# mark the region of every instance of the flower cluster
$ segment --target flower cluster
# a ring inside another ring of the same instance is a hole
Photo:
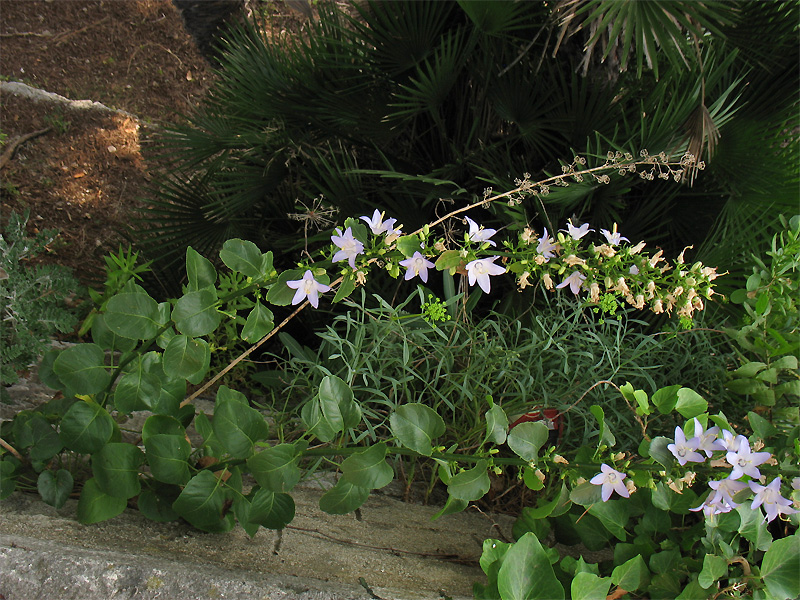
[[[545,227],[541,236],[526,226],[515,241],[505,240],[501,244],[493,239],[497,231],[480,225],[469,217],[465,218],[466,230],[461,248],[448,248],[446,239],[434,237],[429,226],[406,236],[393,218],[385,219],[385,214],[376,209],[371,217],[361,216],[359,220],[347,219],[344,228],[337,228],[331,238],[332,248],[330,264],[347,263],[341,274],[357,284],[363,284],[370,265],[377,263],[384,266],[393,277],[399,277],[403,268],[406,282],[417,277],[427,284],[430,269],[444,270],[465,275],[470,286],[479,286],[486,294],[491,292],[491,278],[509,272],[514,273],[520,290],[532,284],[531,278],[537,278],[549,291],[568,287],[574,295],[586,294],[587,303],[605,307],[610,294],[639,309],[646,307],[656,313],[671,312],[674,308],[682,319],[691,320],[694,311],[704,309],[704,300],[713,296],[712,282],[717,276],[716,270],[696,263],[690,267],[684,264],[684,252],[672,266],[663,259],[661,250],[650,256],[643,253],[644,241],[633,245],[613,226],[612,230],[601,229],[602,243],[587,242],[593,230],[588,223],[567,223],[566,229],[551,235]],[[316,308],[319,294],[327,290],[306,271],[303,279],[286,282],[296,291],[291,304],[297,304],[307,298]]]
[[[701,511],[708,516],[724,513],[736,508],[752,495],[751,509],[763,508],[766,520],[771,522],[780,514],[788,515],[797,512],[792,506],[792,501],[780,495],[781,477],[777,476],[767,485],[759,484],[765,480],[758,467],[773,459],[771,453],[754,451],[747,438],[716,426],[705,429],[698,419],[694,417],[691,437],[687,437],[687,431],[676,426],[674,443],[668,444],[667,448],[683,467],[688,463],[703,463],[716,452],[724,453],[724,463],[732,468],[726,478],[708,482],[712,491],[701,505],[690,510]],[[795,489],[800,488],[800,478],[796,478],[792,484]]]

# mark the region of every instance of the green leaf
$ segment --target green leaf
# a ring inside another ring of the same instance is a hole
[[[249,523],[256,523],[269,529],[281,530],[293,520],[295,513],[295,504],[292,497],[286,493],[278,493],[266,490],[260,488],[250,501],[250,508],[248,516]]]
[[[666,447],[674,441],[663,436],[658,436],[651,441],[648,448],[648,455],[668,470],[670,470],[675,459],[674,455]]]
[[[651,398],[653,403],[662,414],[670,414],[676,405],[678,400],[678,391],[682,388],[679,384],[662,388],[656,391]]]
[[[92,322],[91,335],[93,342],[105,349],[112,351],[128,352],[133,350],[136,346],[138,340],[122,337],[116,334],[110,329],[106,323],[104,314],[98,313],[94,315]]]
[[[218,394],[212,423],[214,434],[233,458],[248,458],[253,454],[255,442],[266,439],[268,435],[268,426],[264,416],[254,409],[237,401],[227,399],[220,401]]]
[[[613,584],[630,592],[645,588],[649,582],[650,572],[641,555],[638,555],[613,569],[611,577]]]
[[[216,291],[203,289],[188,293],[179,298],[172,312],[172,318],[178,331],[186,336],[197,337],[209,334],[215,331],[221,322],[222,314],[216,309],[217,301]]]
[[[258,278],[267,274],[262,272],[262,266],[265,264],[260,249],[252,242],[239,239],[229,239],[223,244],[223,248],[220,252],[220,258],[226,266],[232,270],[241,273],[247,277]]]
[[[339,302],[350,295],[355,290],[357,281],[355,276],[352,272],[348,272],[343,278],[336,291],[333,301],[335,303]]]
[[[138,447],[127,443],[108,443],[98,452],[92,456],[92,471],[98,487],[105,493],[113,497],[127,499],[137,495],[141,489],[139,477],[139,467],[145,459],[144,455]]]
[[[44,502],[58,509],[63,507],[72,491],[74,483],[73,478],[70,472],[64,469],[60,469],[56,472],[45,470],[40,474],[37,483],[37,489]]]
[[[442,417],[435,411],[429,407],[420,403],[409,403],[399,406],[390,416],[390,428],[393,435],[405,446],[425,456],[431,456],[433,449],[432,440],[444,434],[446,428]]]
[[[469,503],[467,501],[449,496],[444,506],[436,513],[431,518],[432,521],[446,515],[459,513],[466,509]]]
[[[110,439],[114,431],[114,421],[103,407],[93,402],[77,402],[70,407],[62,420],[60,428],[60,437],[65,447],[76,452],[84,454],[91,454],[100,450]]]
[[[761,576],[769,592],[777,598],[797,598],[800,594],[800,579],[798,575],[800,571],[800,533],[797,532],[785,538],[774,541],[763,557],[761,568]]]
[[[0,500],[3,500],[13,493],[16,487],[17,465],[11,460],[5,459],[0,462]]]
[[[198,529],[211,532],[223,532],[231,530],[235,524],[234,516],[230,512],[222,514],[227,497],[221,481],[215,474],[207,470],[202,470],[189,481],[171,507],[183,518]]]
[[[777,433],[778,429],[768,421],[768,420],[754,412],[750,411],[746,416],[755,436],[763,440],[767,440]]]
[[[169,522],[177,519],[178,515],[171,507],[173,500],[168,499],[152,490],[143,490],[139,495],[137,501],[137,508],[145,517],[153,521],[160,522]]]
[[[142,292],[130,293],[126,292],[118,294],[110,299],[105,314],[105,322],[110,330],[121,337],[137,340],[149,339],[155,337],[162,325],[159,314],[157,302],[147,294]]]
[[[546,425],[540,421],[534,422],[524,422],[514,427],[508,434],[506,442],[511,449],[513,451],[524,460],[529,461],[536,461],[540,449],[546,442],[549,435],[549,431]]]
[[[183,485],[187,483],[191,477],[189,468],[188,459],[191,453],[191,446],[184,436],[158,433],[149,435],[144,442],[146,453],[146,459],[153,477],[157,480],[168,484]]]
[[[619,540],[623,542],[627,540],[627,532],[624,530],[630,519],[631,504],[629,500],[610,500],[593,504],[589,509],[589,513],[597,517],[606,528]]]
[[[145,420],[141,434],[143,442],[146,442],[149,437],[160,434],[172,435],[184,438],[186,434],[184,426],[176,418],[165,415],[152,415]]]
[[[158,376],[145,372],[142,368],[133,372],[122,375],[114,391],[114,405],[118,412],[126,414],[136,411],[150,409],[158,403],[161,393],[161,382]]]
[[[286,282],[300,280],[304,276],[305,270],[292,269],[284,271],[279,275],[275,283],[271,286],[267,295],[267,301],[276,306],[288,306],[293,300],[296,290],[287,286]],[[327,277],[314,276],[321,283],[328,284],[329,280]]]
[[[769,388],[762,382],[754,379],[741,379],[735,379],[726,383],[725,386],[736,394],[745,395],[752,395],[765,390]]]
[[[556,577],[548,556],[535,535],[527,532],[521,539],[510,547],[504,556],[502,564],[498,573],[498,587],[501,597],[505,600],[526,600],[564,598],[564,591],[563,587]]]
[[[606,444],[608,446],[614,446],[616,442],[614,435],[607,426],[605,422],[605,417],[604,410],[598,405],[591,405],[590,411],[597,421],[599,429],[598,440],[598,445]]]
[[[608,577],[600,577],[594,573],[584,572],[578,572],[572,580],[571,589],[571,594],[572,600],[605,600],[611,585],[611,579]]]
[[[324,493],[319,500],[319,507],[325,512],[331,514],[346,514],[351,512],[362,505],[367,499],[370,492],[369,488],[364,488],[353,484],[341,478],[334,487]]]
[[[305,426],[308,433],[313,435],[323,442],[330,442],[336,435],[337,431],[333,429],[324,416],[321,409],[318,397],[315,397],[302,406],[301,413],[301,418]]]
[[[188,280],[189,284],[188,287],[189,291],[196,291],[201,289],[215,286],[217,277],[216,270],[211,262],[189,246],[186,252],[186,260]]]
[[[187,379],[195,377],[199,373],[205,375],[207,356],[210,352],[208,345],[205,340],[192,338],[185,335],[177,335],[171,339],[164,352],[163,359],[164,371],[172,376]]]
[[[709,588],[718,580],[727,576],[728,572],[728,565],[727,560],[723,557],[712,554],[706,554],[703,559],[703,566],[698,578],[698,582],[701,587],[705,589]]]
[[[34,413],[32,417],[27,421],[27,427],[30,431],[31,437],[30,457],[32,461],[43,462],[48,461],[63,449],[63,444],[58,434],[46,418],[40,414]]]
[[[681,387],[677,393],[678,399],[675,408],[685,419],[690,419],[704,413],[708,410],[708,404],[698,393],[691,389]]]
[[[635,390],[631,384],[626,382],[626,385],[621,386],[620,390],[625,398],[633,405],[638,405],[639,414],[649,415],[651,411],[647,394],[642,390]]]
[[[289,492],[301,478],[302,472],[298,466],[301,457],[301,453],[296,445],[283,443],[270,447],[254,455],[247,460],[247,466],[258,484],[266,490],[276,492]]]
[[[406,235],[398,238],[396,242],[397,249],[403,254],[406,259],[412,257],[415,252],[421,252],[422,250],[420,239],[417,235]]]
[[[341,465],[342,477],[350,483],[357,486],[370,489],[378,489],[384,487],[394,479],[394,471],[385,459],[387,449],[385,443],[378,443],[361,452],[352,455],[345,459]]]
[[[336,376],[326,375],[320,385],[318,395],[321,409],[328,424],[337,432],[356,427],[361,421],[361,409],[355,401],[352,389],[343,380]]]
[[[487,412],[486,417],[487,434],[486,439],[491,442],[498,445],[502,444],[506,441],[509,422],[505,413],[501,407],[493,404]]]
[[[105,354],[102,348],[94,344],[77,344],[62,351],[56,359],[52,368],[62,383],[75,393],[89,395],[103,391],[110,381],[110,376],[105,365]]]
[[[677,493],[660,481],[652,491],[652,504],[661,510],[670,511],[677,514],[688,514],[691,509],[699,505],[697,494],[688,488],[684,488],[682,493]]]
[[[798,364],[799,362],[797,357],[793,355],[788,355],[790,356],[785,356],[775,361],[771,364],[772,368],[777,369],[787,369],[791,371],[798,369]]]
[[[438,271],[453,269],[458,267],[463,260],[460,251],[456,250],[447,250],[443,252],[435,262],[435,266]]]
[[[256,300],[256,304],[250,312],[243,327],[241,334],[241,338],[250,343],[255,343],[271,331],[274,327],[274,317],[273,312]]]
[[[487,473],[488,463],[486,460],[481,460],[471,469],[458,473],[452,477],[448,485],[448,492],[451,497],[467,501],[474,501],[480,499],[489,491],[490,485],[490,480]]]
[[[740,378],[751,379],[760,371],[767,367],[766,363],[753,361],[745,364],[732,372],[736,377]]]
[[[78,502],[77,511],[77,517],[79,522],[86,525],[95,523],[110,519],[122,513],[125,509],[127,505],[127,500],[123,498],[112,497],[101,490],[94,478],[85,482]]]

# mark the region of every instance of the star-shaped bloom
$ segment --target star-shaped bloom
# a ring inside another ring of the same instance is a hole
[[[776,477],[766,486],[762,486],[754,482],[749,482],[749,486],[755,494],[752,504],[752,508],[756,509],[760,506],[762,506],[766,515],[766,519],[769,523],[776,518],[779,514],[791,514],[799,512],[791,507],[792,501],[782,497],[780,493],[781,477]]]
[[[400,265],[408,268],[403,279],[407,281],[418,275],[422,280],[423,282],[427,282],[428,276],[428,269],[434,268],[434,264],[426,259],[418,250],[411,257],[399,262]]]
[[[620,244],[622,240],[626,241],[630,241],[628,238],[621,236],[621,234],[617,232],[617,226],[618,225],[614,224],[612,232],[602,228],[601,232],[605,237],[608,243],[613,246],[616,246]]]
[[[469,225],[469,229],[468,236],[470,241],[481,243],[486,242],[492,246],[496,246],[496,242],[489,240],[497,231],[489,228],[485,229],[468,217],[465,218]]]
[[[720,449],[729,452],[736,452],[738,449],[742,441],[747,442],[746,438],[741,435],[736,436],[729,430],[724,429],[721,431],[722,435],[722,439],[717,440]]]
[[[687,440],[684,432],[680,427],[676,427],[675,432],[675,442],[666,446],[677,459],[680,465],[684,465],[688,462],[697,462],[701,463],[705,461],[705,457],[697,451],[699,441],[696,436]]]
[[[717,439],[721,429],[717,426],[714,426],[705,431],[702,425],[696,417],[693,419],[694,425],[694,437],[698,439],[697,446],[697,450],[705,452],[707,457],[711,457],[714,451],[726,449],[723,443]]]
[[[733,496],[748,487],[746,483],[728,478],[717,481],[709,481],[709,486],[716,492],[709,502],[726,503],[735,509],[739,504],[733,501]]]
[[[347,260],[351,268],[355,268],[355,257],[364,252],[364,247],[362,242],[354,238],[351,227],[347,227],[343,234],[339,228],[336,229],[336,234],[331,237],[332,242],[341,249],[335,253],[331,262],[338,262]]]
[[[506,268],[493,264],[497,257],[492,257],[470,261],[466,266],[469,285],[473,286],[476,282],[486,294],[490,292],[490,276],[499,275],[505,273]]]
[[[559,284],[555,286],[558,289],[566,287],[568,284],[572,293],[577,295],[579,293],[584,280],[587,277],[578,271],[574,271]]]
[[[722,500],[717,499],[716,495],[714,493],[708,497],[704,503],[697,507],[688,509],[696,512],[702,510],[707,518],[715,515],[730,512],[734,507]]]
[[[554,253],[557,247],[553,239],[549,236],[546,228],[544,228],[543,236],[540,238],[537,247],[537,252],[545,257],[545,262],[556,255]]]
[[[376,208],[371,218],[365,216],[361,216],[360,219],[364,220],[369,226],[374,235],[380,235],[385,232],[388,235],[397,234],[401,233],[399,229],[394,229],[394,226],[397,220],[393,218],[388,219],[385,221],[383,220],[384,214],[377,209]]]
[[[626,478],[626,474],[619,472],[604,463],[601,466],[601,472],[593,477],[590,481],[593,485],[602,485],[601,493],[602,501],[606,502],[614,491],[623,497],[628,498],[630,494],[626,486],[622,481]]]
[[[298,280],[286,281],[288,287],[297,290],[291,303],[293,305],[300,304],[306,297],[314,308],[318,308],[319,297],[319,293],[323,293],[329,291],[330,287],[317,281],[310,270],[306,270],[302,279]]]
[[[752,452],[748,440],[742,436],[737,451],[729,451],[726,455],[726,460],[733,468],[729,477],[732,479],[740,479],[743,475],[747,475],[754,479],[760,479],[761,475],[757,467],[767,461],[772,455],[768,452]]]
[[[575,240],[579,240],[591,231],[595,231],[593,229],[589,229],[589,224],[585,223],[579,227],[575,227],[571,222],[568,222],[567,225],[569,235]]]

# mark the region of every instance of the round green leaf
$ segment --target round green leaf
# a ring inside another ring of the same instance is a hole
[[[100,450],[110,439],[114,431],[114,421],[103,407],[93,402],[77,402],[70,407],[62,420],[60,428],[60,439],[67,448],[79,453],[91,454]]]
[[[535,461],[538,457],[538,452],[548,439],[549,431],[544,423],[540,421],[534,422],[524,422],[514,427],[509,433],[506,441],[509,447],[519,456],[524,460],[529,461]]]
[[[433,449],[432,440],[444,434],[446,428],[443,420],[439,414],[428,406],[418,403],[409,403],[398,407],[390,416],[390,426],[392,433],[403,445],[424,455],[431,456]]]
[[[536,537],[533,533],[526,533],[521,539],[510,547],[506,553],[498,574],[498,589],[502,598],[506,600],[526,600],[564,598],[564,591],[563,587],[556,577],[547,554]]]
[[[708,403],[696,392],[689,388],[680,388],[677,393],[678,399],[675,408],[685,419],[690,419],[708,411]]]
[[[394,471],[385,459],[387,450],[385,444],[378,443],[361,452],[352,455],[345,459],[341,465],[343,478],[352,484],[363,488],[376,489],[382,488],[392,481],[394,477]]]
[[[189,468],[188,459],[191,453],[191,446],[183,435],[154,434],[148,436],[144,442],[146,453],[146,459],[151,471],[152,476],[157,480],[166,483],[178,485],[185,485],[191,477]]]
[[[358,508],[369,498],[370,489],[354,485],[344,479],[340,479],[335,486],[323,494],[319,501],[320,508],[325,512],[331,514],[346,514],[351,512]]]
[[[77,519],[83,524],[91,524],[110,519],[122,513],[125,509],[127,505],[127,500],[123,498],[112,497],[102,491],[97,484],[94,478],[85,481],[79,500],[77,508]]]
[[[10,460],[2,460],[0,463],[0,500],[3,500],[13,493],[16,487],[17,465]]]
[[[154,338],[161,326],[157,302],[147,294],[141,292],[129,293],[119,293],[109,300],[105,317],[106,326],[114,333],[122,337],[137,340]]]
[[[490,485],[490,481],[487,473],[488,461],[482,460],[477,463],[475,467],[457,474],[452,477],[448,486],[448,492],[451,497],[466,501],[474,501],[480,499],[489,491]]]
[[[151,490],[143,490],[139,495],[137,501],[137,506],[140,512],[148,519],[159,522],[168,522],[178,519],[178,514],[171,508],[172,500],[167,499]]]
[[[229,531],[235,524],[234,515],[230,512],[223,514],[223,508],[227,499],[227,495],[220,480],[211,471],[203,470],[192,478],[172,505],[173,509],[183,518],[198,529],[211,532],[222,532]]]
[[[216,293],[208,288],[187,293],[178,300],[172,312],[172,318],[178,331],[186,336],[197,337],[211,333],[216,330],[220,323],[222,316],[216,308],[217,300]]]
[[[292,521],[295,515],[295,504],[292,497],[285,493],[277,493],[262,489],[256,492],[250,503],[250,508],[247,521],[271,529],[278,530],[282,529]]]
[[[274,328],[274,314],[257,300],[256,304],[250,312],[243,327],[241,334],[241,338],[250,343],[255,343],[268,333]]]
[[[161,381],[157,376],[139,370],[121,376],[114,391],[114,407],[121,413],[128,414],[134,411],[151,409],[157,403],[161,393]]]
[[[171,339],[164,352],[163,359],[163,367],[165,372],[172,376],[187,379],[196,374],[204,371],[208,346],[203,339],[194,339],[185,335],[177,335]]]
[[[142,439],[145,443],[150,436],[161,434],[168,435],[172,435],[180,437],[185,437],[185,429],[181,423],[176,419],[170,416],[164,415],[151,415],[145,422],[142,428]]]
[[[139,477],[139,467],[144,460],[144,455],[139,448],[131,444],[123,443],[108,443],[98,452],[92,456],[92,469],[96,483],[101,490],[110,496],[127,499],[137,495],[141,489]]]
[[[302,472],[298,466],[301,455],[294,444],[278,444],[256,454],[247,460],[247,466],[259,485],[266,490],[276,492],[289,492],[301,478]]]
[[[800,594],[800,579],[798,575],[800,571],[800,532],[793,535],[774,541],[763,557],[761,568],[761,575],[769,592],[776,598],[797,598]]]
[[[106,323],[104,314],[96,313],[92,322],[91,334],[93,342],[105,349],[116,351],[126,352],[131,351],[135,348],[137,343],[135,339],[121,337],[113,332]]]
[[[32,461],[43,462],[48,461],[62,450],[63,444],[58,434],[45,417],[40,414],[36,413],[27,421],[27,427],[30,428],[31,440],[30,457]]]
[[[248,458],[253,454],[255,442],[266,439],[268,435],[268,426],[264,416],[254,409],[236,400],[218,400],[215,407],[212,425],[215,436],[225,448],[230,455],[235,458]]]
[[[37,489],[44,502],[58,509],[64,506],[73,488],[73,478],[70,472],[64,469],[60,469],[56,472],[45,470],[40,474],[37,483]]]
[[[69,347],[60,353],[53,364],[53,370],[63,384],[78,394],[93,394],[103,391],[111,379],[104,363],[105,357],[103,349],[95,344],[79,344]]]
[[[262,275],[262,266],[264,262],[262,254],[258,247],[252,242],[239,239],[229,239],[223,244],[223,248],[220,252],[220,258],[226,266],[233,271],[237,271],[248,277],[257,278]]]
[[[355,401],[352,389],[340,377],[328,375],[324,377],[320,385],[318,396],[321,408],[327,422],[336,432],[358,426],[361,419],[361,409]]]

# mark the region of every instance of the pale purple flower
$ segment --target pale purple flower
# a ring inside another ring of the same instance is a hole
[[[481,243],[486,242],[492,246],[496,246],[496,242],[489,240],[497,231],[491,228],[485,229],[468,217],[465,218],[469,225],[469,229],[468,236],[470,241]]]
[[[579,227],[575,227],[571,222],[568,222],[567,225],[569,235],[575,240],[579,240],[591,231],[595,231],[593,229],[589,229],[589,224],[585,223]]]
[[[729,477],[732,479],[740,479],[743,475],[747,475],[754,479],[760,479],[761,475],[757,467],[767,461],[772,455],[768,452],[752,452],[748,440],[742,436],[738,436],[742,438],[736,451],[729,451],[726,455],[726,460],[733,468]]]
[[[736,494],[748,487],[746,483],[728,478],[717,481],[709,481],[709,486],[716,492],[709,502],[718,503],[723,502],[735,508],[739,505],[732,499]]]
[[[634,275],[635,275],[639,274],[639,270],[637,266],[636,265],[632,265],[629,269],[629,274]]]
[[[601,232],[605,237],[608,243],[613,246],[616,246],[620,244],[622,240],[626,241],[630,241],[628,238],[621,236],[621,234],[616,231],[616,224],[611,232],[605,229],[602,229]]]
[[[468,274],[468,281],[470,286],[475,285],[476,281],[485,293],[490,293],[490,276],[499,275],[505,273],[506,268],[493,264],[497,257],[490,257],[471,261],[465,266]]]
[[[782,497],[780,493],[781,477],[776,477],[766,486],[762,486],[754,482],[749,482],[749,486],[755,494],[752,504],[752,508],[756,509],[761,505],[766,515],[766,519],[769,523],[776,518],[779,514],[791,514],[799,512],[791,507],[792,501]]]
[[[791,485],[794,490],[799,491],[800,491],[800,477],[797,477],[793,478],[792,483]]]
[[[429,261],[417,250],[411,257],[399,262],[400,265],[406,267],[407,269],[404,279],[407,281],[418,275],[422,280],[423,282],[427,282],[428,276],[428,269],[434,268],[435,264]]]
[[[697,507],[688,509],[696,512],[702,510],[707,518],[715,515],[730,512],[734,507],[723,500],[719,500],[716,496],[716,494],[713,494],[708,497],[704,503]]]
[[[735,452],[738,450],[739,446],[742,441],[747,442],[746,438],[741,435],[736,436],[729,430],[724,429],[721,431],[722,435],[722,439],[717,440],[720,449],[729,452]]]
[[[338,262],[347,260],[351,268],[355,268],[355,257],[364,252],[364,248],[363,243],[353,237],[352,229],[348,226],[343,234],[339,228],[336,229],[336,234],[331,237],[332,242],[341,249],[335,253],[331,262]]]
[[[323,293],[329,291],[330,287],[317,281],[310,270],[306,270],[302,279],[298,280],[286,281],[288,287],[297,290],[291,303],[293,305],[300,304],[306,297],[314,308],[318,308],[319,297],[319,293]]]
[[[676,427],[675,432],[675,442],[666,446],[677,459],[680,465],[684,465],[688,462],[697,462],[701,463],[705,461],[705,457],[701,454],[697,452],[699,439],[697,437],[693,437],[687,440],[684,432],[680,427]]]
[[[601,473],[594,476],[590,481],[593,485],[602,485],[601,493],[602,501],[606,502],[614,491],[621,496],[627,498],[631,495],[623,481],[626,477],[626,474],[619,472],[604,463],[601,466]]]
[[[388,235],[397,234],[401,233],[399,229],[394,229],[394,226],[397,220],[393,218],[388,219],[385,221],[383,220],[384,214],[377,209],[376,208],[371,218],[365,216],[361,216],[360,219],[364,220],[369,226],[374,235],[380,235],[384,233]]]
[[[554,252],[557,247],[553,239],[549,236],[546,228],[544,228],[543,236],[540,238],[537,247],[537,252],[543,255],[546,261],[555,256]]]
[[[577,295],[579,293],[584,280],[587,277],[578,271],[574,271],[559,284],[555,286],[558,289],[566,287],[568,284],[572,293]]]
[[[697,450],[705,452],[707,457],[711,457],[714,451],[726,449],[724,445],[717,439],[721,429],[716,425],[707,430],[704,430],[702,425],[697,418],[694,418],[694,437],[698,439],[697,446]]]

